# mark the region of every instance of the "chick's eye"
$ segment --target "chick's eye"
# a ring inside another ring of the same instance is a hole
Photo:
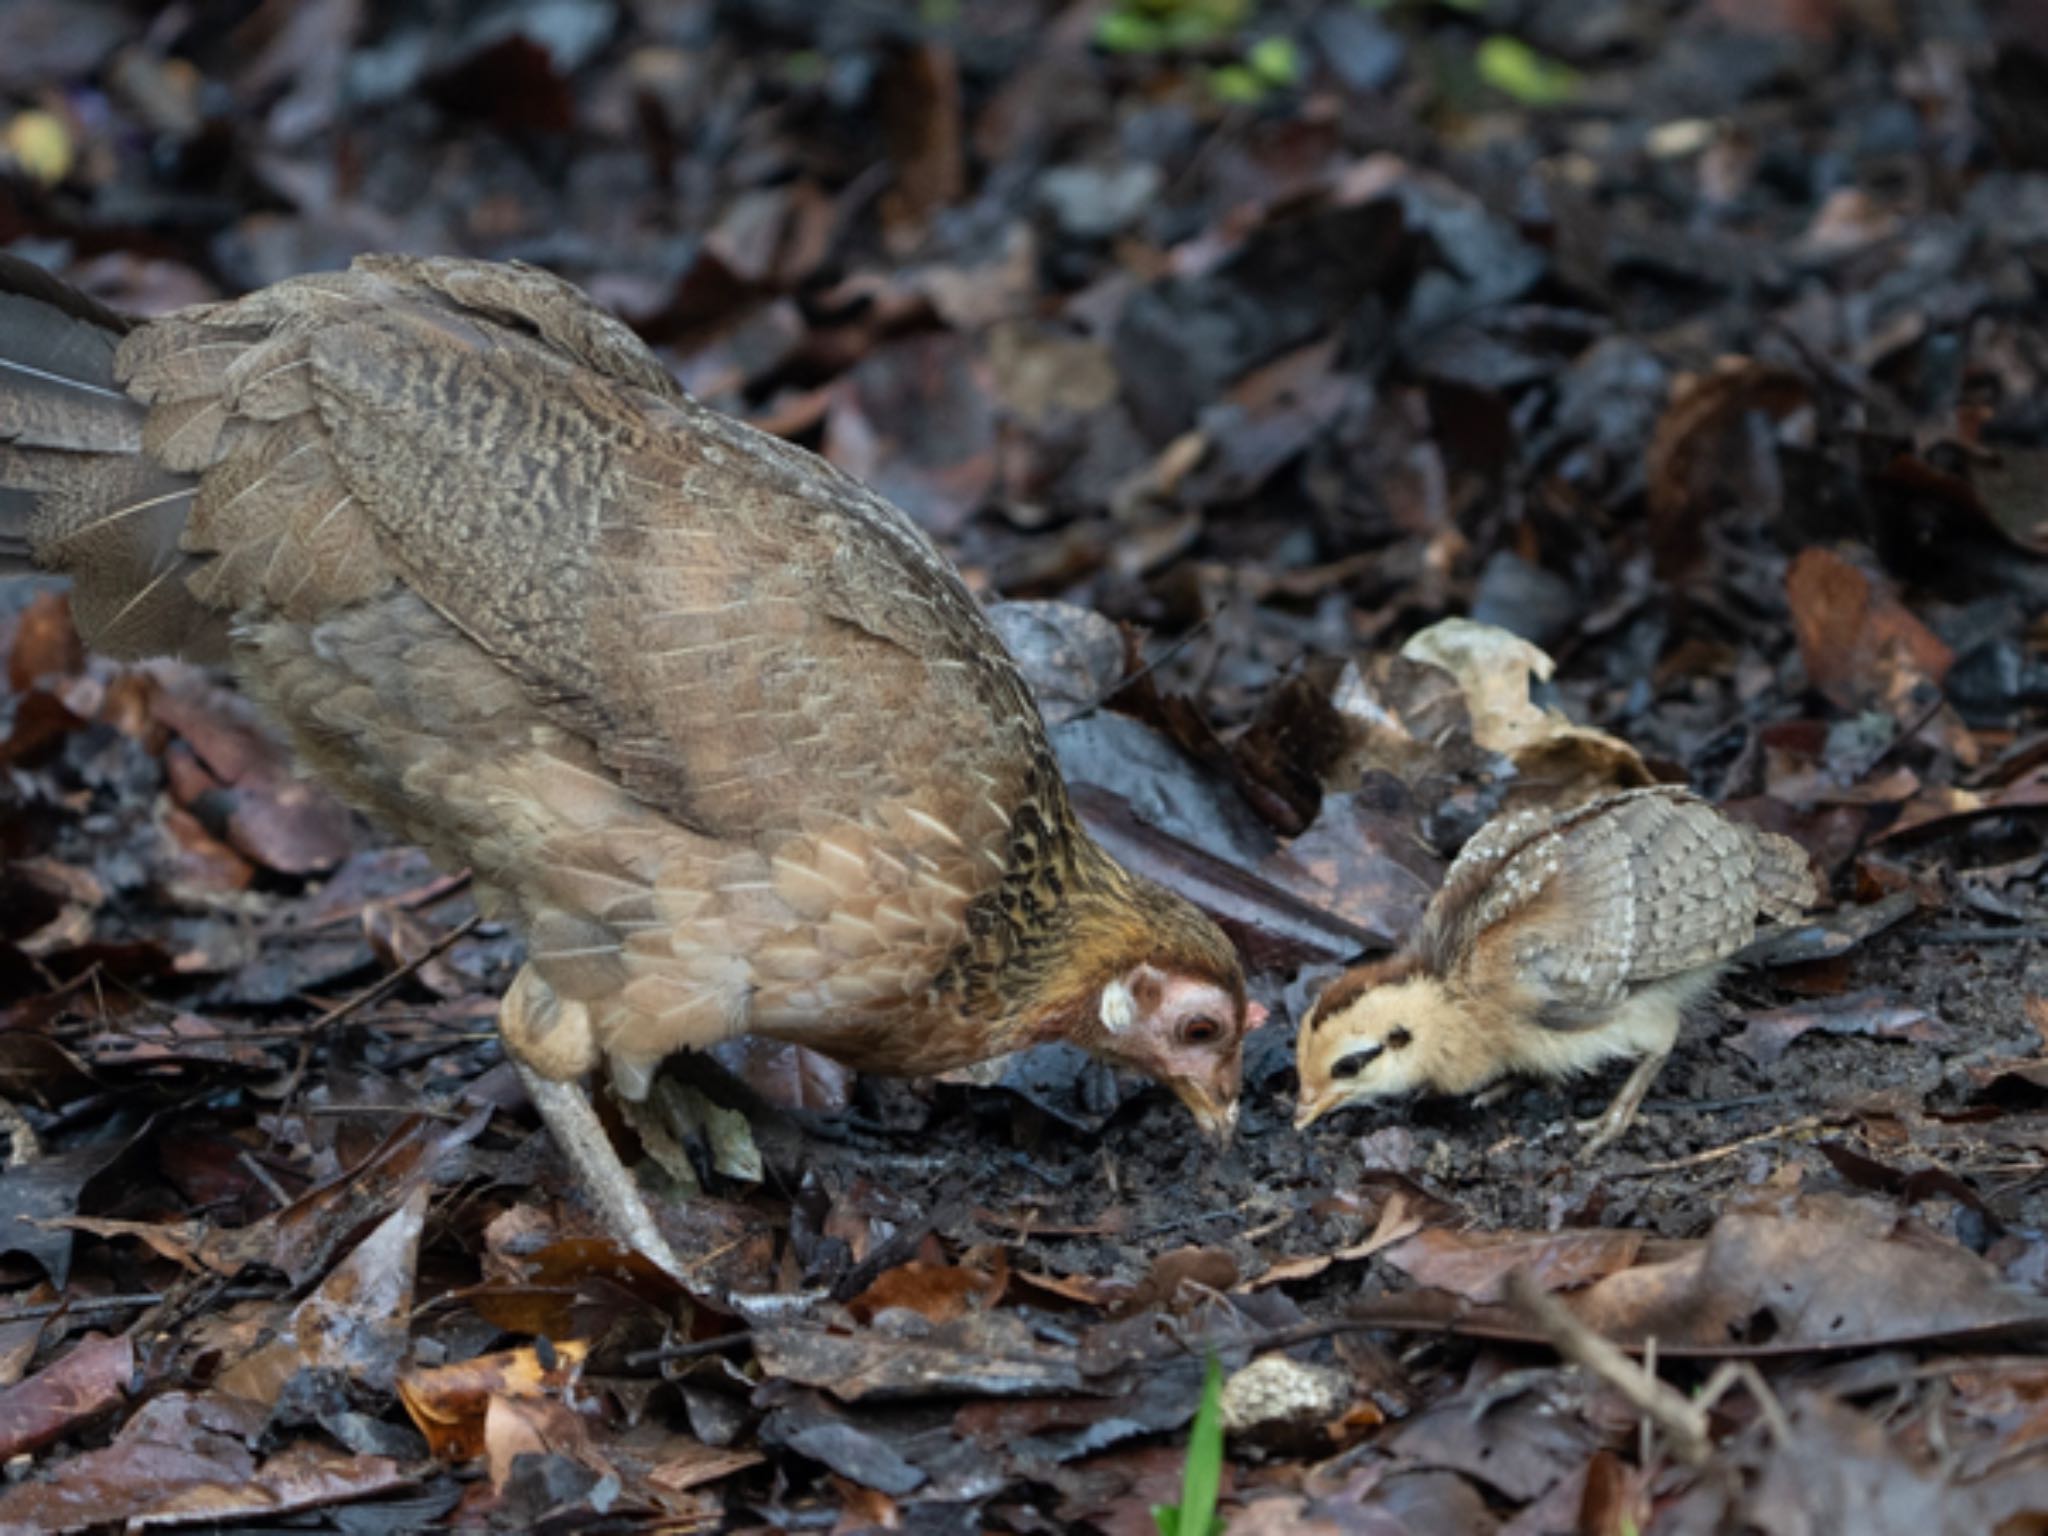
[[[1356,1079],[1375,1052],[1357,1052],[1341,1058],[1330,1067],[1330,1075],[1332,1079],[1342,1081]]]
[[[1204,1016],[1189,1021],[1181,1028],[1181,1043],[1192,1046],[1210,1045],[1222,1038],[1222,1026],[1215,1019]]]
[[[1407,1047],[1412,1041],[1412,1035],[1406,1027],[1397,1027],[1386,1037],[1386,1044],[1388,1048],[1398,1050]]]

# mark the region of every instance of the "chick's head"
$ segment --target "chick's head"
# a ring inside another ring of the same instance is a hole
[[[1297,1039],[1299,1094],[1296,1125],[1303,1128],[1330,1112],[1347,1105],[1422,1091],[1453,1089],[1455,1054],[1450,1048],[1460,1037],[1463,1023],[1458,1006],[1441,980],[1421,974],[1391,975],[1385,966],[1348,973],[1328,987],[1303,1019]]]

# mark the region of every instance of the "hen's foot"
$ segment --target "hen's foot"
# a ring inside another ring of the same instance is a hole
[[[633,1178],[620,1161],[582,1086],[574,1082],[554,1082],[514,1059],[528,1093],[570,1164],[607,1231],[670,1273],[680,1282],[685,1270],[671,1250]]]
[[[583,1003],[559,998],[529,965],[518,974],[501,1005],[499,1026],[506,1048],[530,1096],[608,1232],[682,1281],[685,1272],[663,1236],[639,1188],[619,1158],[578,1078],[598,1064],[588,1008]]]

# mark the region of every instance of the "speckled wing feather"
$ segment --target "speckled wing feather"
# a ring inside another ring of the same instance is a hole
[[[1812,881],[1797,845],[1736,823],[1684,790],[1660,786],[1610,796],[1570,811],[1548,823],[1505,828],[1480,850],[1487,864],[1470,872],[1456,924],[1458,953],[1469,964],[1494,943],[1513,946],[1509,960],[1517,974],[1545,997],[1540,1016],[1553,1027],[1574,1028],[1598,1018],[1630,989],[1724,961],[1750,942],[1759,910],[1774,916],[1792,916],[1815,898]]]

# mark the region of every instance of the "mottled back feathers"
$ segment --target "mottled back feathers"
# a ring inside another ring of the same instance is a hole
[[[77,408],[41,408],[33,391],[0,389],[0,437],[54,470],[3,477],[43,492],[27,538],[42,563],[72,572],[87,638],[120,654],[205,649],[233,633],[238,667],[328,779],[408,835],[473,866],[489,903],[528,929],[542,984],[592,1002],[607,1050],[641,1061],[745,1027],[788,1032],[851,1056],[885,1021],[914,1037],[924,1015],[1030,1005],[1014,985],[1053,932],[1050,909],[1076,894],[1138,889],[1076,831],[1030,694],[958,576],[904,514],[811,455],[696,406],[631,332],[555,277],[519,266],[383,257],[119,331],[98,315],[39,318]],[[912,1066],[950,1065],[1001,1049],[1001,1027],[974,1038],[933,1037]],[[1236,976],[1220,936],[1208,961]]]
[[[1658,786],[1611,795],[1562,813],[1524,812],[1487,825],[1461,851],[1425,918],[1414,948],[1430,973],[1451,977],[1483,965],[1508,967],[1546,999],[1543,1022],[1570,1029],[1600,1015],[1634,988],[1725,961],[1750,942],[1758,915],[1794,921],[1817,896],[1805,856],[1794,842],[1733,821],[1682,788]]]

